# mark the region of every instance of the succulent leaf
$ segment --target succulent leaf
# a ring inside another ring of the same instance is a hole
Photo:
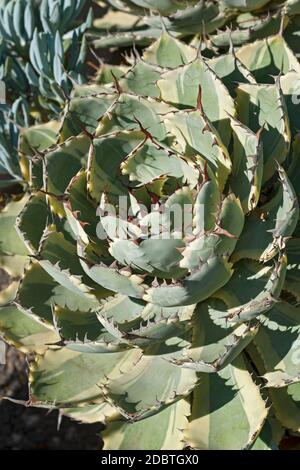
[[[260,394],[258,386],[254,383],[241,356],[223,370],[217,374],[201,374],[199,378],[200,382],[194,391],[192,411],[189,424],[184,434],[187,444],[194,449],[229,449],[233,450],[249,448],[260,432],[267,416],[267,410]]]
[[[59,336],[54,329],[40,321],[37,318],[27,311],[18,306],[12,305],[11,306],[1,307],[0,310],[0,320],[1,330],[6,341],[14,345],[24,352],[33,352],[43,354],[48,348],[50,344],[54,344],[60,340]]]
[[[190,412],[190,407],[188,402],[184,400],[179,400],[161,411],[160,413],[136,422],[130,423],[125,423],[121,421],[109,424],[106,430],[103,434],[104,446],[105,450],[121,449],[131,450],[129,449],[152,450],[162,450],[172,448],[180,450],[184,448],[184,442],[182,429],[184,429],[187,423],[187,417]]]

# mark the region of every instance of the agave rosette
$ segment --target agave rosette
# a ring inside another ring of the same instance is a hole
[[[128,71],[109,85],[96,84],[77,87],[60,121],[32,127],[22,133],[19,151],[21,168],[31,194],[9,204],[1,214],[1,248],[3,266],[15,281],[1,293],[0,328],[5,339],[27,352],[35,352],[35,361],[30,365],[30,405],[53,408],[82,422],[105,422],[104,449],[184,449],[270,449],[276,447],[286,428],[297,434],[300,430],[299,291],[298,185],[299,149],[296,115],[300,85],[300,66],[281,36],[275,36],[210,60],[202,58],[197,50],[164,33],[141,57],[136,57]],[[171,223],[167,238],[162,236],[164,225],[156,224],[164,206],[169,209],[191,207],[189,230],[178,237],[178,226]],[[131,213],[126,219],[119,214],[120,197],[130,205]],[[148,223],[157,229],[146,237],[143,229]]]
[[[208,40],[207,44],[210,49],[223,49],[228,47],[232,41],[237,46],[279,33],[280,31],[284,31],[285,38],[296,53],[300,52],[297,38],[299,34],[300,0],[208,0],[168,0],[164,1],[130,0],[110,0],[107,2],[111,7],[104,16],[95,20],[94,27],[92,34],[98,47],[116,47],[132,45],[148,45],[158,38],[162,31],[166,29],[175,37],[188,39],[195,36],[194,42],[201,35]],[[99,1],[100,6],[105,4]]]
[[[84,83],[88,78],[84,67],[87,50],[87,44],[85,33],[92,23],[93,13],[91,8],[85,21],[79,21],[87,2],[83,0],[0,0],[0,82],[5,85],[6,89],[1,88],[1,97],[6,99],[6,105],[1,104],[0,117],[0,126],[1,130],[0,145],[1,151],[0,164],[1,188],[9,193],[15,185],[19,184],[21,179],[18,169],[17,146],[19,131],[19,126],[26,127],[34,123],[47,121],[54,116],[59,116],[65,104],[65,97],[72,91],[72,82]],[[6,96],[2,95],[6,90]]]
[[[64,104],[65,96],[71,91],[70,77],[82,84],[86,79],[83,70],[83,63],[85,62],[87,46],[84,34],[92,24],[93,13],[91,9],[86,19],[79,24],[79,19],[85,4],[84,0],[77,0],[73,1],[65,0],[0,0],[0,43],[1,57],[0,78],[6,83],[9,102],[22,97],[29,108],[29,101],[31,106],[30,110],[35,112],[35,118],[40,119],[45,109],[51,115],[59,114]],[[38,95],[36,103],[35,95]]]

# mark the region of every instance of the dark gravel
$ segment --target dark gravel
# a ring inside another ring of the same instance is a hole
[[[44,409],[27,408],[3,399],[0,403],[0,450],[95,450],[100,448],[101,442],[99,435],[101,428],[101,424],[91,425],[79,424],[63,416],[59,432],[57,429],[58,414],[56,410],[49,413]],[[6,365],[0,365],[0,396],[8,396],[17,399],[26,400],[28,397],[27,387],[26,360],[25,356],[12,347],[7,347],[7,361]]]

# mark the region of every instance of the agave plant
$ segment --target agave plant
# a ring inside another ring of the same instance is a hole
[[[19,125],[29,125],[27,103],[22,100],[22,98],[17,99],[11,107],[5,104],[0,104],[0,192],[9,192],[14,189],[16,185],[23,185],[23,179],[19,165],[18,152]],[[19,124],[18,121],[21,117],[22,119]]]
[[[0,329],[6,341],[34,355],[29,374],[30,393],[27,405],[54,409],[82,422],[101,422],[107,425],[103,434],[104,449],[275,449],[285,432],[300,433],[299,296],[299,183],[299,160],[300,140],[297,131],[298,94],[300,89],[300,65],[281,36],[274,36],[208,61],[197,50],[164,33],[132,66],[126,74],[107,85],[77,86],[60,121],[54,121],[22,131],[19,150],[21,169],[29,189],[26,195],[11,201],[1,213],[0,237],[3,267],[13,281],[1,294]],[[175,217],[177,209],[189,219],[185,225]]]
[[[84,34],[86,30],[92,23],[92,9],[88,15],[86,21],[79,21],[79,17],[85,4],[84,0],[71,1],[67,0],[0,0],[0,41],[1,63],[1,78],[6,84],[9,97],[15,100],[21,96],[29,100],[31,105],[37,101],[38,106],[54,113],[59,113],[65,102],[65,94],[69,93],[71,89],[70,77],[81,83],[85,80],[83,68],[86,54],[86,42]],[[36,100],[34,95],[38,95]]]
[[[279,33],[280,29],[285,30],[286,38],[298,55],[300,51],[298,41],[299,30],[300,0],[223,0],[219,1],[189,0],[146,1],[134,0],[109,0],[108,3],[113,7],[103,18],[95,20],[95,43],[98,47],[121,46],[127,46],[132,44],[145,45],[150,44],[160,35],[162,30],[166,29],[175,37],[190,37],[194,35],[200,35],[209,36],[208,44],[210,49],[222,49],[228,47],[231,41],[237,46]]]
[[[20,172],[15,157],[18,138],[18,126],[26,126],[35,122],[48,121],[50,116],[58,116],[65,104],[66,98],[70,93],[74,82],[83,83],[87,80],[85,62],[87,45],[84,33],[92,23],[92,9],[89,13],[85,21],[79,19],[85,4],[84,0],[44,0],[40,1],[32,0],[0,0],[0,80],[5,83],[7,107],[1,111],[1,187],[7,188],[20,181]]]

